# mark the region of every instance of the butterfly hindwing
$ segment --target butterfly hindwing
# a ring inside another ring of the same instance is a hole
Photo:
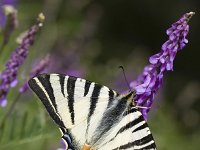
[[[135,108],[129,109],[129,105],[127,101],[129,95],[134,95],[131,92],[126,95],[121,95],[105,86],[84,79],[57,74],[43,74],[29,80],[29,85],[31,88],[41,100],[52,118],[61,130],[63,139],[65,139],[69,147],[73,149],[81,150],[84,144],[89,144],[96,150],[126,149],[139,150],[156,149],[156,147],[148,126],[141,113]]]
[[[122,115],[117,114],[115,110],[113,116],[114,120],[110,120],[111,125],[112,124],[111,128],[106,129],[107,133],[100,136],[98,141],[94,144],[94,147],[99,150],[106,150],[104,149],[113,150],[123,149],[138,150],[142,150],[140,149],[147,150],[152,150],[156,149],[156,146],[153,138],[148,126],[141,113],[136,108],[132,108],[131,110],[124,109]],[[122,105],[118,105],[120,106],[112,106],[115,107],[114,110],[116,109],[120,110],[119,109],[123,110]],[[110,114],[105,114],[108,115]],[[103,125],[102,128],[104,127]]]
[[[102,142],[100,150],[109,149],[116,150],[120,149],[135,150],[152,150],[156,149],[156,146],[154,140],[150,131],[147,124],[142,115],[137,109],[134,108],[129,111],[124,112],[123,118],[122,119],[119,124],[115,126],[112,133],[106,138],[106,142]]]

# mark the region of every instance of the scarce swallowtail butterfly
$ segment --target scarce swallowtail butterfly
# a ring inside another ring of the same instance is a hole
[[[58,74],[42,74],[29,80],[29,85],[31,88],[41,100],[49,114],[58,126],[62,134],[62,138],[66,141],[69,150],[75,150],[155,150],[156,146],[153,138],[148,126],[141,113],[133,103],[134,92],[132,91],[121,95],[105,86],[84,79]]]

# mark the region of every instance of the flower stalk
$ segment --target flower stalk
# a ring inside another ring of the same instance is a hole
[[[19,92],[16,97],[12,103],[10,107],[4,116],[0,123],[0,131],[4,126],[6,121],[9,117],[10,115],[13,111],[17,103],[20,99],[21,95]]]

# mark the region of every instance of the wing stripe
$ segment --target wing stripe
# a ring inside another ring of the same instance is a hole
[[[139,111],[135,108],[133,108],[131,109],[126,111],[123,115],[124,117],[129,114],[134,112]]]
[[[71,116],[71,119],[73,125],[74,123],[74,95],[75,83],[77,79],[77,78],[69,76],[67,83],[67,87],[68,99],[68,105]]]
[[[147,123],[144,123],[144,124],[133,130],[132,133],[136,132],[145,128],[148,127]]]
[[[136,119],[126,124],[126,125],[121,128],[120,129],[116,135],[117,137],[117,134],[124,132],[126,130],[127,130],[141,122],[144,121],[143,117],[141,116],[143,115],[140,116]],[[132,115],[134,115],[133,113]]]
[[[90,118],[93,114],[96,107],[97,101],[98,103],[98,99],[100,92],[100,91],[102,87],[101,85],[97,84],[95,84],[94,87],[91,98],[90,102],[91,102],[90,106],[90,110],[88,116],[88,120],[89,122]]]
[[[146,144],[152,141],[153,141],[153,139],[152,134],[148,134],[148,135],[138,140],[134,141],[134,145],[141,146]]]
[[[133,150],[152,150],[150,149],[156,150],[156,145],[154,141],[152,144],[151,142],[151,144],[146,146],[142,148],[136,148]]]
[[[61,88],[61,91],[64,97],[65,97],[64,91],[64,87],[65,77],[61,75],[59,75],[59,79]]]
[[[35,79],[30,79],[28,83],[31,88],[41,100],[44,105],[46,108],[49,114],[55,122],[57,124],[62,128],[65,128],[65,126],[63,122],[60,118],[58,114],[56,113],[54,107],[53,109],[53,105],[50,102],[43,90],[46,90],[44,89],[38,85],[38,84]],[[39,80],[38,81],[39,83]]]
[[[143,118],[141,114],[138,118],[126,124],[125,126],[121,127],[114,137],[107,142],[108,143],[114,140],[117,136],[119,134],[125,131],[126,130],[127,130],[141,122],[145,120]],[[135,114],[130,114],[133,115]]]
[[[87,138],[88,135],[89,125],[90,119],[91,121],[91,116],[92,116],[95,110],[97,102],[98,102],[98,98],[100,93],[100,91],[102,87],[101,85],[95,83],[93,89],[92,94],[90,100],[90,106],[88,115],[87,120],[86,136]]]
[[[107,108],[109,108],[112,103],[114,99],[114,94],[113,90],[109,90],[109,99]]]
[[[85,84],[85,88],[84,95],[85,97],[87,95],[91,84],[91,82],[86,80]]]
[[[53,93],[53,89],[50,82],[50,75],[46,75],[44,76],[38,76],[38,79],[42,85],[45,89],[48,94],[51,101],[54,106],[56,111],[57,111],[57,106],[55,100],[54,94]]]
[[[133,146],[141,146],[136,150],[147,150],[151,148],[156,148],[155,141],[154,143],[153,138],[151,134],[150,134],[146,136],[141,139],[131,142],[130,142],[119,147],[113,149],[113,150],[124,149],[128,149],[132,147],[134,147],[134,150],[135,150],[137,149]],[[150,145],[147,144],[149,143]],[[143,146],[144,145],[146,146]]]

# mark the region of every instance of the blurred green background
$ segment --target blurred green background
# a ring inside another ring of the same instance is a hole
[[[0,68],[2,70],[5,63],[11,53],[17,45],[15,42],[16,37],[34,23],[38,13],[42,12],[46,15],[46,20],[30,51],[29,55],[18,76],[20,82],[16,88],[10,90],[8,97],[8,106],[5,108],[0,108],[0,122],[11,104],[15,99],[18,93],[18,89],[28,74],[35,60],[42,59],[48,52],[52,56],[52,60],[48,72],[66,73],[70,74],[73,69],[78,72],[80,77],[88,79],[108,86],[121,92],[127,90],[122,71],[118,69],[118,65],[123,65],[125,69],[129,81],[134,80],[142,71],[144,66],[148,64],[148,58],[159,51],[162,45],[167,39],[166,30],[185,13],[192,11],[197,13],[190,21],[190,32],[188,38],[189,42],[185,48],[177,55],[174,65],[174,71],[165,74],[163,87],[157,95],[154,105],[149,114],[148,123],[159,150],[198,150],[200,146],[200,49],[199,43],[200,37],[200,21],[199,16],[200,4],[200,0],[173,0],[163,1],[157,0],[151,1],[117,0],[113,1],[103,0],[99,1],[85,0],[18,0],[17,5],[19,25],[15,31],[0,57]],[[4,126],[0,131],[0,150],[6,150],[10,149],[19,150],[23,149],[34,150],[53,150],[60,147],[60,135],[59,131],[46,112],[38,98],[30,90],[22,95],[10,115],[7,119]]]

